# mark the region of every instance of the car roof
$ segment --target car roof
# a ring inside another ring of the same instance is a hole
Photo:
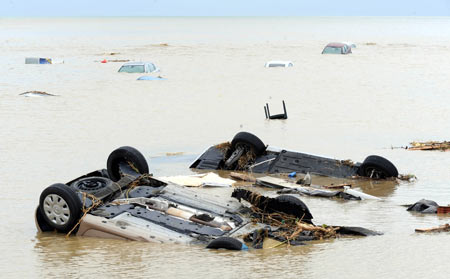
[[[328,44],[327,43],[326,47],[335,47],[340,48],[346,46],[346,44],[337,42],[332,42]]]
[[[151,62],[126,62],[128,63],[124,63],[123,66],[136,66],[148,64],[154,64]]]

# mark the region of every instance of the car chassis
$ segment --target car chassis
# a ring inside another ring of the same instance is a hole
[[[340,178],[344,178],[365,177],[375,179],[384,179],[398,176],[398,172],[395,166],[385,158],[375,155],[368,156],[362,163],[354,163],[349,160],[337,160],[294,151],[290,151],[265,145],[259,138],[252,134],[247,132],[238,132],[230,143],[225,143],[213,146],[209,148],[203,153],[191,164],[190,168],[205,170],[207,169],[214,170],[233,170],[248,171],[256,173],[270,173],[274,174],[281,173],[307,173]]]

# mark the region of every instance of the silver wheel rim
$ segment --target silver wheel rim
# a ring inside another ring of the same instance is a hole
[[[45,197],[43,204],[43,207],[45,214],[49,220],[53,223],[57,225],[64,225],[68,223],[70,216],[70,210],[68,205],[66,201],[60,196],[56,194],[50,194]]]

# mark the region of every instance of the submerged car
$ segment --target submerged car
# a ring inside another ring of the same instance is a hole
[[[265,63],[265,67],[267,68],[276,67],[293,67],[293,63],[290,61],[269,61]]]
[[[340,43],[334,42],[327,45],[326,45],[322,52],[322,54],[348,54],[352,53],[351,48],[352,47],[344,43]]]
[[[41,193],[38,206],[35,212],[35,220],[38,231],[45,232],[52,231],[83,236],[165,243],[207,244],[207,248],[222,248],[234,250],[244,250],[248,248],[242,241],[251,242],[255,248],[260,248],[262,237],[255,237],[264,229],[266,237],[289,242],[293,245],[308,240],[320,239],[312,222],[313,217],[304,203],[294,196],[283,195],[273,198],[268,198],[244,189],[235,189],[231,197],[221,199],[187,189],[179,185],[157,179],[148,173],[148,166],[142,154],[134,148],[126,146],[114,150],[108,157],[107,168],[89,173],[64,184],[54,184],[48,187]],[[332,233],[356,235],[373,235],[377,233],[358,227],[340,227],[329,227]],[[283,222],[289,219],[292,223],[276,227],[262,222],[267,219],[267,214],[273,214],[274,218],[283,218]],[[294,238],[282,239],[287,230],[297,230],[299,224],[305,229]],[[242,205],[241,198],[253,204],[252,208]]]
[[[395,166],[388,160],[382,157],[375,155],[368,156],[362,163],[354,163],[349,160],[338,160],[267,146],[256,136],[247,132],[240,132],[234,136],[231,143],[225,143],[213,146],[209,148],[203,153],[191,164],[190,168],[216,170],[222,169],[227,170],[236,170],[251,171],[257,173],[289,173],[293,172],[314,174],[342,178],[349,178],[359,176],[377,179],[383,179],[398,176],[398,172]]]
[[[356,48],[356,44],[352,42],[346,41],[344,42],[342,42],[342,43],[347,45],[352,48]]]
[[[85,236],[167,243],[209,243],[210,248],[244,249],[246,246],[236,238],[255,228],[255,224],[241,212],[246,210],[238,200],[230,197],[220,200],[207,195],[198,193],[179,185],[157,179],[148,174],[148,166],[142,154],[134,148],[125,146],[117,149],[110,154],[107,161],[107,169],[95,171],[77,178],[65,184],[54,184],[48,187],[41,193],[38,207],[35,212],[35,219],[38,230],[42,232],[55,230],[62,233],[74,233],[78,236]],[[305,216],[304,221],[312,220],[312,216],[306,206],[299,200],[292,197],[286,202],[282,195],[275,199],[270,202],[279,206],[278,199],[293,214],[299,217]]]
[[[122,65],[118,72],[133,73],[151,73],[158,72],[161,70],[155,66],[154,63],[148,62],[129,62]]]

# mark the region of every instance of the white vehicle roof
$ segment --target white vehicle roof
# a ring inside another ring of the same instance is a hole
[[[124,63],[123,66],[131,66],[129,65],[136,66],[148,64],[154,64],[151,62],[126,62],[128,63]]]
[[[277,65],[277,66],[280,65],[284,65],[284,67],[293,66],[293,62],[291,61],[285,61],[276,60],[272,61],[269,61],[265,63],[265,67],[270,67],[272,64],[272,66]]]

